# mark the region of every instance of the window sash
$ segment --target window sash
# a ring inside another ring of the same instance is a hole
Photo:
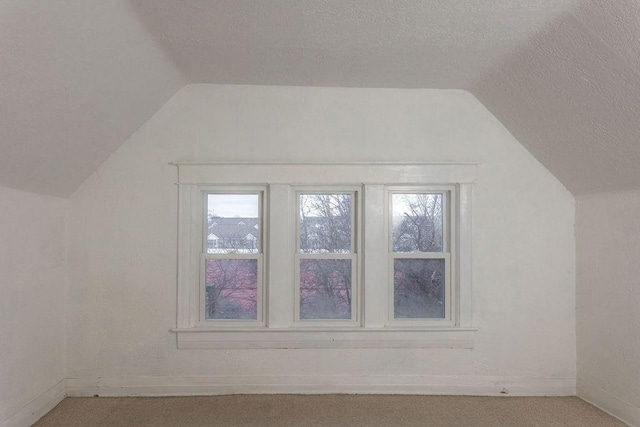
[[[266,186],[226,186],[222,187],[212,186],[200,187],[200,198],[202,206],[200,211],[202,216],[201,225],[201,251],[199,259],[199,274],[197,298],[198,312],[197,320],[194,326],[208,328],[214,327],[219,328],[236,327],[234,328],[261,327],[266,326],[266,308],[264,278],[265,274],[264,257],[265,240],[267,235],[265,216],[266,210],[265,198]],[[256,302],[257,314],[256,319],[206,319],[206,277],[206,263],[208,259],[231,260],[257,260],[257,289]],[[208,253],[208,198],[209,194],[248,195],[258,195],[258,238],[257,253]]]
[[[451,240],[451,223],[450,219],[452,211],[451,208],[453,187],[434,186],[424,187],[408,187],[388,186],[386,195],[387,203],[388,249],[392,253],[413,253],[411,252],[394,252],[393,247],[393,195],[400,194],[428,194],[441,195],[442,199],[442,253],[450,252]]]
[[[358,265],[358,254],[296,254],[295,259],[294,312],[294,326],[298,327],[341,326],[359,326],[360,308],[360,299]],[[351,304],[350,319],[301,319],[300,314],[300,266],[302,260],[345,260],[343,259],[351,260]]]
[[[443,327],[456,325],[457,312],[456,270],[452,266],[451,260],[456,258],[456,227],[457,207],[455,203],[457,195],[455,185],[402,186],[394,185],[385,185],[385,217],[387,244],[387,320],[384,324],[389,327]],[[444,318],[395,318],[395,298],[394,259],[445,259],[444,293],[445,303],[445,313]],[[394,194],[440,194],[442,198],[442,252],[394,252],[393,245],[393,198]]]
[[[263,278],[264,274],[263,261],[264,257],[263,254],[206,254],[202,253],[200,257],[199,316],[199,321],[196,326],[205,326],[210,327],[214,325],[217,327],[234,326],[238,327],[261,326],[265,325],[264,315],[265,309]],[[257,314],[256,319],[206,319],[206,277],[206,260],[257,260],[257,266],[256,279],[257,293],[256,300]]]
[[[455,306],[455,289],[452,285],[451,262],[451,253],[390,253],[388,265],[388,326],[400,327],[405,326],[451,326],[455,324],[455,318],[454,314]],[[445,263],[444,292],[444,297],[445,301],[443,318],[395,318],[395,280],[394,261],[397,259],[444,259]]]
[[[265,216],[265,206],[264,199],[266,192],[266,188],[262,187],[238,187],[228,186],[218,189],[217,187],[201,189],[202,197],[202,252],[208,254],[208,197],[210,194],[214,195],[218,194],[235,195],[258,195],[258,222],[259,230],[257,253],[264,253],[266,232],[265,227],[266,221],[264,220]]]
[[[359,190],[352,187],[348,187],[338,186],[334,187],[328,186],[320,187],[296,187],[295,208],[295,218],[296,222],[295,227],[295,252],[302,254],[301,249],[301,231],[300,227],[301,223],[300,209],[301,199],[301,195],[338,195],[347,194],[351,195],[350,224],[350,253],[353,254],[359,252],[358,244],[359,236],[357,224],[359,224],[358,217],[360,211]]]
[[[294,264],[294,313],[293,326],[301,328],[316,327],[354,327],[361,326],[361,286],[360,282],[361,248],[361,243],[359,226],[361,222],[361,186],[352,186],[331,185],[327,186],[309,186],[299,187],[293,186],[295,192],[294,203],[295,217],[294,249],[295,247]],[[319,260],[346,259],[351,260],[351,319],[300,319],[300,264],[303,259]],[[301,195],[314,195],[317,194],[351,194],[350,225],[350,253],[311,253],[301,252],[301,216],[300,211]]]

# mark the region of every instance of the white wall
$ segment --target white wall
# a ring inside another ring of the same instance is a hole
[[[575,392],[575,271],[574,200],[568,191],[535,160],[473,96],[464,91],[189,85],[181,90],[91,176],[71,198],[68,347],[67,369],[70,394],[190,393],[224,391],[307,391],[315,386],[324,391],[410,391],[497,393],[504,387],[512,394],[571,394]],[[473,201],[473,285],[474,323],[479,328],[474,349],[232,350],[176,350],[176,336],[168,331],[176,325],[177,188],[175,168],[168,163],[183,160],[326,161],[468,161],[481,163]]]
[[[577,202],[577,277],[578,359],[578,392],[580,396],[603,408],[633,425],[640,425],[640,191],[634,192],[609,193],[580,197]]]
[[[36,420],[54,404],[64,397],[64,346],[66,275],[66,218],[68,201],[0,187],[0,425],[27,425]]]

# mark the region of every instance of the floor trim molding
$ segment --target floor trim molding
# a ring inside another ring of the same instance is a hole
[[[6,420],[1,423],[2,427],[19,427],[30,426],[39,420],[43,416],[51,410],[63,400],[66,396],[66,380],[63,379],[46,391],[27,404],[21,409]]]
[[[613,416],[619,419],[632,427],[640,427],[640,406],[629,403],[617,397],[605,390],[587,381],[579,380],[577,383],[577,396]]]
[[[379,375],[299,376],[208,376],[186,377],[123,377],[67,378],[67,396],[174,396],[240,394],[317,394],[340,393],[384,394],[478,395],[492,396],[576,396],[576,378],[536,378],[477,376],[453,376]]]

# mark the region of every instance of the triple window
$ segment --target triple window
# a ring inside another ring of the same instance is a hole
[[[227,163],[197,163],[178,163],[178,279],[176,331],[178,348],[424,348],[473,348],[471,236],[471,209],[472,189],[478,166],[470,163]]]
[[[289,187],[291,210],[289,225],[294,242],[290,247],[293,251],[287,254],[285,248],[270,246],[266,237],[268,225],[283,218],[267,218],[267,203],[280,203],[284,201],[270,199],[268,187],[207,188],[199,190],[203,204],[202,247],[199,284],[200,306],[199,324],[215,327],[269,327],[269,309],[266,296],[271,284],[267,281],[265,253],[269,252],[276,257],[291,257],[293,261],[292,275],[286,284],[278,283],[279,288],[290,286],[292,302],[291,327],[365,327],[365,305],[370,292],[373,301],[387,298],[387,311],[382,317],[388,326],[451,325],[455,323],[456,296],[452,264],[456,231],[454,218],[456,193],[456,186],[384,186],[384,222],[381,229],[371,230],[363,228],[363,211],[369,202],[363,198],[363,185],[333,187]],[[378,240],[380,244],[367,246],[378,253],[372,255],[371,260],[386,254],[388,276],[382,279],[365,277],[363,266],[369,254],[363,252],[363,237]],[[383,283],[385,287],[364,285],[367,279]]]

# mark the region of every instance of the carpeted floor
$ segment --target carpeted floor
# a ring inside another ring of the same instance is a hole
[[[139,398],[67,398],[38,422],[36,427],[55,426],[155,426],[368,426],[565,426],[588,427],[624,426],[625,424],[576,397],[492,397],[369,395],[234,395],[230,396]]]

